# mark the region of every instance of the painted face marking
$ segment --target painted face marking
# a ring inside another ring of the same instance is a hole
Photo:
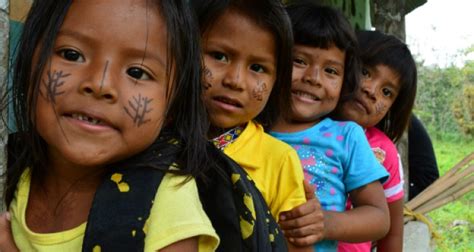
[[[100,85],[100,93],[102,93],[102,89],[103,89],[104,82],[108,67],[109,63],[109,61],[107,60],[105,65],[103,73],[102,78]]]
[[[210,69],[206,67],[204,69],[204,75],[205,79],[203,85],[204,83],[204,89],[207,90],[211,88],[212,86],[211,81],[213,81],[213,75]]]
[[[259,80],[255,88],[253,89],[252,94],[255,99],[262,102],[264,94],[268,91],[267,85],[266,83]]]
[[[64,74],[62,70],[57,72],[55,69],[52,73],[48,69],[47,76],[47,81],[43,80],[43,83],[46,89],[46,94],[45,99],[54,104],[56,103],[56,97],[64,93],[64,91],[60,91],[58,90],[64,83],[63,79],[71,75],[72,74]]]
[[[150,119],[146,119],[146,114],[150,113],[153,109],[152,108],[148,108],[148,105],[154,100],[147,97],[143,97],[139,93],[138,96],[131,97],[134,99],[129,99],[128,102],[129,108],[125,107],[124,108],[124,109],[127,114],[132,120],[136,127],[139,127],[144,124],[150,121]]]
[[[385,112],[383,111],[385,111],[387,107],[383,104],[378,103],[377,105],[376,103],[375,110],[376,114],[381,114]]]

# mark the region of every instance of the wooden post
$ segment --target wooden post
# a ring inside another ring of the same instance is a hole
[[[372,23],[376,30],[393,35],[405,42],[406,35],[405,24],[405,16],[406,14],[405,1],[393,0],[373,0],[373,16]],[[408,135],[406,130],[405,132],[397,144],[397,148],[399,152],[402,162],[404,175],[403,178],[404,180],[405,202],[408,201],[409,190],[408,147]]]

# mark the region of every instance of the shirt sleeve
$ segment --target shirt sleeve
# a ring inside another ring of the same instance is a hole
[[[193,237],[198,237],[199,243],[199,251],[215,251],[219,243],[219,239],[209,219],[205,213],[200,202],[196,184],[194,179],[186,180],[187,177],[171,174],[166,174],[163,179],[157,192],[150,214],[149,218],[146,222],[144,229],[146,234],[145,243],[145,251],[156,251],[181,240]]]
[[[279,213],[286,211],[288,211],[306,202],[305,193],[303,183],[304,178],[303,171],[299,158],[297,154],[294,150],[290,150],[287,155],[282,164],[279,175],[280,181],[278,181],[277,192],[274,192],[277,196],[271,210],[273,215],[278,222]]]
[[[403,172],[400,157],[394,145],[393,148],[386,148],[386,156],[385,160],[383,164],[385,168],[386,168],[390,175],[389,179],[383,184],[384,192],[386,198],[388,203],[396,201],[403,198],[404,194],[403,187]]]
[[[350,131],[348,131],[347,138],[346,147],[348,150],[347,158],[344,162],[345,171],[344,182],[346,186],[346,191],[348,192],[370,183],[378,180],[382,183],[386,181],[389,175],[383,166],[379,162],[374,155],[365,135],[361,127],[354,125]]]

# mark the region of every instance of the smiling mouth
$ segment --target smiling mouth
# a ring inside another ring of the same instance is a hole
[[[318,97],[312,94],[306,92],[295,90],[293,90],[292,93],[293,94],[304,99],[307,99],[315,101],[319,101],[322,100]]]
[[[242,108],[243,107],[241,103],[240,104],[237,100],[226,97],[218,96],[220,97],[215,97],[214,100],[215,100],[222,103],[234,106],[240,108]]]
[[[77,120],[86,122],[93,125],[105,125],[105,123],[99,119],[94,118],[86,115],[77,113],[73,113],[73,114],[66,115],[72,118]]]

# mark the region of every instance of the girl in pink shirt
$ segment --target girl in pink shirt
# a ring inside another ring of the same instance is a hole
[[[360,56],[363,64],[361,86],[352,99],[342,104],[336,109],[340,119],[353,120],[366,129],[366,135],[373,152],[390,174],[390,178],[383,184],[385,194],[390,212],[391,227],[387,235],[377,242],[377,251],[402,251],[403,245],[403,179],[402,170],[397,150],[393,143],[400,139],[408,124],[415,98],[416,92],[417,74],[415,62],[407,46],[402,42],[393,36],[376,31],[364,31],[357,34],[361,52]],[[371,242],[357,244],[345,243],[339,243],[338,251],[370,251]]]

